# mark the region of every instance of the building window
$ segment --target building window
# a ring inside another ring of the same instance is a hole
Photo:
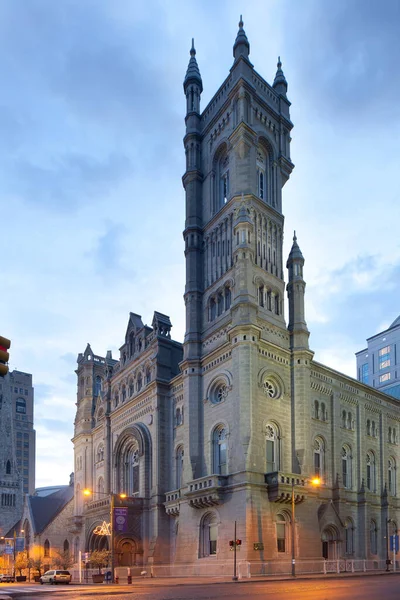
[[[371,434],[371,421],[368,419],[366,423],[366,432],[369,437]]]
[[[16,412],[20,414],[26,414],[26,401],[25,399],[20,397],[21,398],[17,398],[16,403]]]
[[[288,535],[288,531],[287,522],[284,516],[278,513],[276,520],[276,525],[277,547],[277,553],[286,553],[288,545],[287,540]]]
[[[212,321],[216,318],[216,303],[214,298],[213,297],[210,301],[209,308],[209,320]]]
[[[349,446],[343,446],[342,451],[342,478],[343,486],[347,489],[352,489],[352,459],[351,450]]]
[[[368,384],[369,376],[369,368],[368,363],[364,363],[361,367],[361,382],[365,384]]]
[[[377,553],[377,526],[375,520],[371,520],[370,525],[370,553],[376,555]]]
[[[266,427],[266,472],[268,473],[280,470],[280,448],[279,444],[280,438],[278,429],[275,424],[268,424]]]
[[[102,384],[102,380],[100,376],[96,376],[95,383],[95,396],[99,396],[101,394]]]
[[[68,540],[64,540],[63,548],[64,552],[64,553],[68,553],[69,551],[69,544]]]
[[[258,297],[259,305],[262,307],[264,307],[264,286],[260,286],[258,289]]]
[[[225,290],[225,310],[226,310],[230,309],[231,303],[231,291],[229,287],[226,287]]]
[[[314,474],[316,477],[323,478],[324,476],[324,443],[322,438],[316,438],[314,442]]]
[[[396,496],[397,489],[396,472],[396,463],[394,458],[390,457],[388,461],[388,491],[392,496]]]
[[[343,410],[342,413],[342,418],[341,420],[343,429],[344,428],[346,428],[347,418],[347,414],[345,410]]]
[[[150,368],[147,368],[146,373],[146,384],[149,384],[151,381],[151,372]]]
[[[354,542],[354,525],[351,519],[346,519],[345,524],[345,551],[347,555],[349,555],[353,554]]]
[[[202,557],[212,556],[217,554],[218,530],[218,524],[216,515],[212,513],[207,513],[204,517],[201,523],[200,532],[201,536],[200,543],[200,549],[199,556]]]
[[[49,557],[50,555],[50,543],[48,539],[46,539],[44,543],[44,557]]]
[[[352,413],[350,412],[348,412],[347,417],[347,428],[350,430],[354,429],[353,428],[353,422]]]
[[[7,460],[6,465],[6,473],[7,475],[11,475],[11,464],[10,460]]]
[[[135,497],[139,492],[139,479],[140,475],[139,456],[139,445],[137,440],[132,436],[124,445],[117,459],[118,469],[117,479],[119,486],[119,492],[123,492],[130,496],[134,495]]]
[[[179,446],[176,452],[176,489],[180,489],[182,485],[183,466],[184,454],[184,450],[182,446]]]
[[[391,379],[390,372],[379,376],[379,382],[382,383],[383,383],[390,380]]]
[[[99,477],[97,485],[97,491],[99,495],[104,495],[105,491],[105,488],[104,481],[103,477]]]
[[[221,180],[221,205],[225,204],[228,200],[229,192],[229,170],[228,170],[222,175]]]
[[[391,363],[390,354],[390,346],[386,346],[382,348],[378,351],[379,370],[381,370],[390,367]]]
[[[366,483],[367,489],[372,492],[375,492],[376,488],[376,478],[375,459],[375,454],[371,451],[367,453],[366,461],[367,473]]]
[[[220,426],[214,430],[213,437],[213,443],[214,465],[213,472],[217,474],[223,475],[227,475],[227,432],[225,428]]]

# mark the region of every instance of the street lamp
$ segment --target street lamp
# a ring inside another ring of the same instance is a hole
[[[88,497],[95,495],[110,496],[110,524],[109,528],[105,531],[105,535],[110,536],[110,552],[111,574],[111,581],[114,582],[114,521],[114,503],[115,495],[114,493],[108,494],[104,492],[94,492],[89,489],[84,489],[83,494]],[[119,498],[124,499],[128,496],[124,492],[117,495]]]
[[[292,562],[292,567],[291,574],[294,578],[296,576],[295,559],[295,479],[293,476],[292,480],[291,503],[291,540]],[[312,485],[317,486],[321,485],[321,481],[319,477],[315,477],[309,481]]]
[[[14,527],[13,540],[13,575],[15,580],[16,572],[15,566],[16,558],[16,545],[17,535],[16,530]],[[20,533],[24,533],[24,529],[22,529],[21,528]]]
[[[390,571],[389,567],[390,563],[389,552],[389,523],[393,522],[391,518],[386,518],[386,572],[388,572]]]

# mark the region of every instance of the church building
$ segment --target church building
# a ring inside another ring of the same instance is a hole
[[[83,551],[113,547],[114,566],[170,565],[174,573],[216,574],[232,566],[231,540],[241,539],[239,559],[253,572],[272,572],[285,562],[290,567],[293,555],[300,571],[323,558],[386,562],[388,534],[396,532],[400,516],[397,476],[400,410],[398,400],[315,361],[305,317],[306,270],[296,234],[288,257],[283,257],[283,189],[294,167],[290,153],[292,123],[285,76],[279,59],[272,86],[257,72],[250,60],[250,45],[241,20],[233,49],[234,62],[227,77],[204,110],[200,109],[203,86],[193,44],[183,88],[186,99],[185,172],[186,213],[184,227],[186,332],[183,344],[172,339],[170,317],[155,311],[151,327],[144,325],[140,316],[131,312],[119,358],[94,354],[89,344],[77,361],[78,392],[74,439],[75,469],[74,525]],[[113,518],[112,537],[102,525],[121,507],[120,528]],[[88,501],[82,494],[87,487],[94,493]],[[321,481],[317,487],[310,482],[317,475]],[[288,298],[288,314],[285,318],[285,292]]]

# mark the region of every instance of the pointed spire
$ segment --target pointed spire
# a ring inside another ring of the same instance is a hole
[[[236,61],[241,55],[248,59],[250,51],[250,45],[247,37],[245,32],[243,28],[243,24],[242,15],[240,15],[239,30],[235,42],[233,49],[233,54]]]
[[[186,93],[187,86],[191,83],[197,84],[200,88],[200,94],[203,90],[202,81],[199,68],[195,57],[196,55],[196,51],[194,45],[194,38],[192,38],[192,46],[190,50],[190,58],[185,78],[184,83],[184,89]]]
[[[288,86],[286,79],[282,70],[282,65],[281,60],[279,55],[277,66],[277,70],[273,84],[273,87],[279,94],[286,95],[287,90]]]
[[[288,259],[288,263],[294,260],[300,260],[304,265],[304,258],[297,242],[297,238],[296,233],[294,230],[293,242],[291,250]]]

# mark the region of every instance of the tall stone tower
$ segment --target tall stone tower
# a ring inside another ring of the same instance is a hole
[[[228,523],[235,517],[249,533],[256,525],[257,513],[266,504],[259,492],[266,473],[284,466],[287,472],[294,472],[297,465],[294,449],[291,397],[291,339],[300,336],[299,328],[304,317],[299,317],[298,286],[292,290],[295,319],[288,332],[284,314],[283,232],[282,189],[293,169],[290,154],[290,103],[287,97],[287,84],[280,59],[273,85],[268,84],[255,70],[249,58],[250,46],[240,18],[239,29],[233,48],[234,61],[228,76],[204,110],[200,112],[200,101],[203,85],[193,42],[184,85],[186,100],[186,134],[184,140],[187,168],[182,180],[186,193],[186,217],[184,234],[186,263],[186,330],[182,371],[186,401],[185,478],[193,489],[204,489],[201,479],[216,473],[223,477],[213,482],[219,517]],[[212,500],[202,499],[189,501],[189,506],[212,506]],[[221,501],[223,485],[230,485],[230,500]],[[190,526],[190,509],[184,517],[186,540]],[[303,345],[309,337],[304,321],[305,333],[301,338]],[[281,425],[285,425],[286,439],[281,436]],[[188,549],[182,540],[182,557]],[[253,496],[249,503],[246,488]]]
[[[10,381],[9,373],[4,379],[0,377],[0,438],[1,442],[0,457],[0,500],[1,504],[0,515],[0,535],[5,536],[21,517],[23,504],[23,484],[22,475],[17,465],[13,407],[11,396]]]

